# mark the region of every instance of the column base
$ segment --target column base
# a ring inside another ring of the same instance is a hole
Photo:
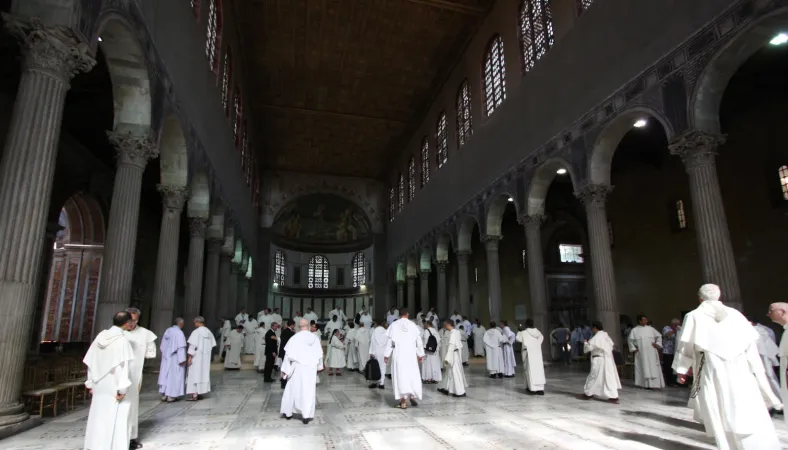
[[[0,440],[4,439],[23,432],[38,426],[42,424],[42,420],[40,416],[31,416],[26,413],[22,413],[9,416],[4,416],[0,417]]]

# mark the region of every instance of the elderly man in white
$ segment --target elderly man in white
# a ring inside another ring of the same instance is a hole
[[[782,399],[788,399],[788,393],[787,381],[788,375],[788,331],[784,331],[781,338],[778,351],[780,360],[780,390]],[[788,303],[778,302],[770,305],[768,316],[770,319],[784,328],[784,330],[788,330]],[[787,425],[788,423],[788,415],[784,416]]]
[[[139,403],[140,397],[139,393],[142,385],[143,365],[145,359],[152,359],[156,357],[156,348],[155,341],[158,337],[149,330],[139,325],[140,311],[136,308],[128,308],[126,311],[131,315],[132,320],[125,335],[132,347],[134,358],[129,364],[129,375],[132,382],[132,386],[127,393],[127,397],[130,402],[131,408],[129,419],[130,435],[131,441],[130,448],[133,450],[143,446],[138,442],[139,422]]]
[[[323,370],[323,353],[320,339],[309,330],[309,322],[305,319],[301,319],[298,324],[299,330],[294,336],[290,338],[285,346],[281,371],[282,379],[287,380],[280,408],[281,417],[288,420],[292,419],[294,413],[301,414],[302,422],[306,425],[314,418],[316,401],[316,395],[317,373]]]
[[[677,340],[673,367],[677,374],[679,383],[685,383],[688,375],[693,374],[694,380],[689,405],[694,409],[695,419],[704,425],[708,435],[713,436],[720,450],[736,449],[741,450],[777,450],[781,448],[773,423],[767,410],[768,406],[782,406],[770,389],[757,349],[758,333],[740,312],[723,304],[719,300],[721,293],[718,285],[706,284],[701,287],[698,293],[700,306],[686,315],[680,336]]]
[[[422,400],[422,381],[420,376],[419,365],[425,356],[422,339],[415,324],[409,320],[407,310],[403,308],[400,312],[400,319],[392,323],[387,332],[388,338],[385,351],[384,362],[388,364],[389,359],[392,359],[391,370],[394,394],[394,398],[399,401],[398,409],[407,409],[408,399],[413,407],[418,405],[417,399]]]

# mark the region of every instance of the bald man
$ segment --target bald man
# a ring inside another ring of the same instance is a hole
[[[281,417],[288,420],[292,419],[294,413],[301,415],[302,422],[306,425],[314,418],[316,402],[316,392],[317,372],[323,371],[323,354],[320,339],[309,330],[309,322],[302,318],[299,322],[299,330],[288,342],[284,347],[284,353],[281,371],[282,378],[287,380],[280,408]]]
[[[781,338],[779,347],[780,371],[780,385],[781,397],[783,400],[788,399],[788,389],[786,386],[786,382],[788,367],[788,332],[784,331]],[[767,315],[771,320],[788,330],[788,303],[779,302],[771,304]],[[788,415],[784,415],[785,422],[788,424]]]

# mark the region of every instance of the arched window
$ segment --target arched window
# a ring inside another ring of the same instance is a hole
[[[241,143],[241,158],[242,172],[245,176],[245,180],[248,187],[250,184],[250,180],[248,175],[251,164],[251,159],[249,151],[248,133],[247,128],[247,123],[245,119],[242,124]]]
[[[232,59],[231,50],[228,46],[225,50],[221,82],[221,94],[222,106],[225,111],[226,117],[230,118],[230,105],[229,101],[230,95],[230,86],[232,75]]]
[[[194,15],[197,19],[199,19],[200,11],[200,0],[190,0],[190,4],[193,11]]]
[[[398,186],[399,193],[398,197],[397,212],[401,212],[404,204],[405,191],[404,176],[402,173],[399,173]]]
[[[456,101],[457,121],[458,147],[459,148],[465,144],[472,134],[471,105],[469,85],[467,79],[462,84],[458,92]]]
[[[590,7],[594,0],[575,0],[576,6],[577,14],[578,18],[584,11]]]
[[[274,282],[281,286],[285,284],[286,274],[286,261],[284,252],[281,249],[276,251],[275,256],[275,271]]]
[[[209,0],[206,45],[206,54],[210,68],[214,73],[218,73],[219,60],[217,52],[220,47],[222,32],[223,21],[222,16],[222,4],[221,0]]]
[[[486,115],[490,116],[494,111],[506,98],[505,73],[503,42],[500,35],[496,35],[491,41],[486,52],[484,66],[484,82],[485,104]]]
[[[675,204],[676,212],[676,222],[679,229],[687,229],[687,222],[685,209],[684,204],[682,200],[677,200]]]
[[[415,196],[416,184],[416,167],[415,158],[412,156],[409,161],[408,166],[408,202],[412,202]]]
[[[551,8],[549,0],[523,0],[521,4],[520,13],[520,40],[522,55],[523,72],[527,72],[531,70],[535,64],[547,51],[553,45],[554,37]]]
[[[394,219],[396,210],[396,199],[395,188],[391,186],[389,194],[389,219],[390,223]]]
[[[308,288],[321,289],[328,289],[329,285],[329,263],[327,258],[322,255],[315,255],[310,259],[308,277]]]
[[[363,253],[359,252],[354,257],[352,261],[352,287],[360,287],[366,284],[366,266],[365,257]]]
[[[237,85],[235,91],[233,94],[233,106],[234,110],[233,129],[233,137],[236,148],[240,150],[240,131],[243,112],[242,98],[241,97],[240,89]]]
[[[788,166],[782,165],[778,171],[783,199],[788,200]]]
[[[436,143],[437,167],[440,168],[447,162],[448,154],[447,127],[447,121],[445,112],[441,112],[436,127]]]
[[[429,148],[429,142],[427,137],[425,136],[422,142],[421,151],[421,185],[422,187],[428,183],[430,179],[430,171]]]

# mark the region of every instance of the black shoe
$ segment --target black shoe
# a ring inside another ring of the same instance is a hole
[[[378,386],[377,383],[373,383],[369,385],[368,388],[373,389],[377,387]]]
[[[410,399],[411,406],[416,407],[418,406],[418,402],[414,399],[412,399],[414,398]]]
[[[529,395],[537,395],[537,392],[535,391],[529,390],[531,389],[526,389],[526,394]]]
[[[492,374],[488,377],[494,379],[496,378],[496,375],[494,374]]]
[[[536,391],[535,394],[538,395],[543,396],[545,395],[544,391]]]
[[[466,394],[456,395],[458,394],[453,394],[453,397],[459,398],[464,397],[466,397]]]
[[[448,390],[444,389],[438,389],[437,392],[438,392],[445,395],[449,395],[449,394]]]
[[[390,374],[385,376],[387,377],[385,378],[392,379],[391,375]]]
[[[305,418],[301,420],[304,425],[310,424],[308,423],[313,419],[309,418]]]
[[[385,389],[384,385],[378,385],[378,388],[382,390],[383,389]]]
[[[503,378],[504,375],[502,373],[498,373],[497,376],[499,378]]]
[[[272,383],[276,380],[270,379],[264,379],[264,382],[267,383]]]
[[[292,415],[290,416],[286,416],[284,413],[283,415],[282,413],[281,418],[287,419],[285,420],[290,420],[292,419]]]
[[[143,446],[138,440],[134,439],[133,438],[130,442],[129,446],[130,450],[134,450],[142,448]]]

